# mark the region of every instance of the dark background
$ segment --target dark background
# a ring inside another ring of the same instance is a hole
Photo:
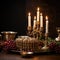
[[[56,27],[60,27],[60,2],[57,0],[18,0],[12,1],[14,0],[10,1],[12,0],[1,0],[0,3],[0,32],[3,31],[14,31],[18,32],[18,35],[26,35],[27,27],[27,16],[28,12],[31,12],[32,18],[33,21],[33,16],[36,15],[36,11],[37,7],[40,7],[42,14],[43,12],[44,18],[47,14],[49,17],[49,36],[53,38],[57,37],[57,34]]]

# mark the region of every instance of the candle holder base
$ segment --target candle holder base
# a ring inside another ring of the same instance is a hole
[[[44,44],[45,44],[43,48],[42,49],[43,51],[47,51],[49,49],[48,44],[48,33],[45,33],[45,39]]]
[[[48,46],[44,46],[43,48],[42,46],[42,51],[45,52],[46,52],[50,49],[49,48]]]

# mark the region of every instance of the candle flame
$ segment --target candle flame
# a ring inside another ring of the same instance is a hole
[[[37,10],[39,11],[40,10],[38,6]]]
[[[42,16],[42,13],[39,14]]]
[[[34,16],[34,20],[36,20],[36,16]]]
[[[46,20],[48,20],[48,16],[46,16]]]
[[[30,16],[31,14],[29,11],[28,15]]]

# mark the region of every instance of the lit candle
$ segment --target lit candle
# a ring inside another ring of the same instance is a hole
[[[46,16],[46,33],[48,33],[48,16]]]
[[[41,12],[40,15],[40,27],[43,27],[43,17]]]
[[[37,8],[37,22],[39,22],[39,8]]]
[[[29,11],[28,16],[28,27],[31,27],[31,13]]]
[[[36,16],[34,16],[33,28],[33,29],[36,28]]]

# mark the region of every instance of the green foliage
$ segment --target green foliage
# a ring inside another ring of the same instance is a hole
[[[59,40],[58,43],[56,40],[56,44],[59,45],[60,45],[60,44]]]

